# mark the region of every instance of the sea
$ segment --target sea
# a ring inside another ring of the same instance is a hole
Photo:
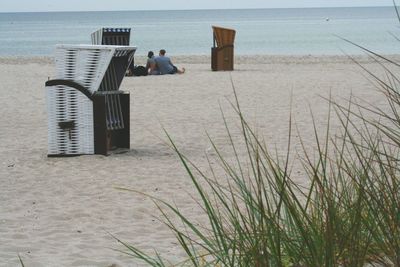
[[[169,55],[209,55],[213,42],[212,25],[236,29],[235,55],[327,55],[364,54],[361,49],[342,39],[347,39],[364,47],[383,54],[400,54],[400,24],[394,7],[347,7],[345,8],[307,8],[285,9],[244,9],[208,10],[130,11],[72,12],[14,13],[0,13],[0,56],[53,56],[56,44],[91,44],[91,33],[103,27],[131,27],[131,45],[137,47],[137,55],[146,55],[149,50],[166,49]]]

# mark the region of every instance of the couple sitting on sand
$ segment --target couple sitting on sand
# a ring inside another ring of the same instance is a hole
[[[159,56],[155,57],[154,52],[150,51],[148,53],[148,57],[147,61],[146,68],[148,75],[156,75],[173,74],[177,73],[182,75],[185,71],[184,67],[182,70],[178,69],[177,67],[173,65],[169,57],[165,56],[166,52],[164,49],[160,49]]]

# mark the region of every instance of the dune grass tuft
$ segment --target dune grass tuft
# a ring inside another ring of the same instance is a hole
[[[328,99],[330,110],[326,131],[322,137],[314,124],[316,157],[309,154],[309,148],[302,143],[303,149],[297,158],[302,165],[309,186],[301,186],[296,183],[299,179],[291,170],[291,150],[292,122],[289,118],[290,129],[288,133],[287,154],[283,160],[270,151],[243,116],[237,96],[233,105],[241,125],[241,138],[246,152],[245,156],[238,153],[238,146],[223,115],[223,119],[234,159],[233,163],[228,161],[214,142],[210,139],[218,164],[223,170],[227,181],[216,175],[207,176],[184,156],[167,133],[167,137],[196,189],[201,200],[200,204],[207,218],[207,224],[200,226],[180,211],[176,206],[159,199],[153,199],[162,214],[165,223],[173,232],[187,257],[185,261],[172,264],[156,253],[152,255],[119,240],[132,256],[152,266],[276,266],[280,267],[297,266],[400,266],[400,177],[399,173],[400,123],[400,95],[399,90],[400,80],[391,69],[400,67],[397,63],[362,47],[387,72],[384,79],[365,69],[379,86],[387,101],[387,107],[370,106],[351,98],[345,106]],[[330,133],[330,120],[334,117],[340,121],[340,135]],[[177,217],[182,224],[173,223]]]

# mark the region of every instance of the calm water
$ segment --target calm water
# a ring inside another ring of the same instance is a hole
[[[132,27],[131,44],[138,47],[137,55],[145,55],[148,50],[157,50],[164,47],[170,55],[194,54],[203,55],[209,55],[212,44],[212,34],[211,25],[217,25],[236,29],[235,54],[292,54],[296,55],[309,54],[343,54],[343,52],[360,55],[361,51],[339,39],[336,35],[346,38],[372,49],[380,53],[400,53],[400,44],[392,35],[400,36],[400,29],[394,9],[390,7],[375,7],[373,8],[335,8],[223,10],[173,11],[130,11],[108,12],[71,12],[37,13],[0,13],[0,56],[15,55],[53,55],[55,43],[73,44],[90,43],[90,33],[101,27]]]

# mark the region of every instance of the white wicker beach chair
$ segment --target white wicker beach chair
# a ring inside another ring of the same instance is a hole
[[[116,147],[129,148],[129,94],[119,90],[120,85],[124,77],[126,70],[133,58],[137,47],[123,46],[77,45],[57,45],[56,50],[56,79],[46,81],[47,95],[48,129],[48,156],[62,156],[88,154],[100,154],[107,155],[112,148]]]

